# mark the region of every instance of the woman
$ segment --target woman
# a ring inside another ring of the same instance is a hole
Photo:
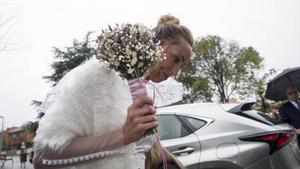
[[[157,118],[155,115],[156,111],[153,105],[153,101],[147,96],[136,99],[132,104],[127,82],[121,79],[116,72],[110,70],[102,63],[98,61],[92,60],[74,69],[65,76],[58,84],[55,88],[57,92],[49,102],[49,107],[40,123],[35,140],[35,144],[34,165],[36,169],[57,168],[68,168],[72,169],[87,168],[91,169],[98,168],[104,169],[108,168],[119,169],[141,169],[145,168],[145,159],[146,157],[144,153],[137,153],[135,142],[141,139],[147,130],[158,126]],[[160,82],[165,80],[169,77],[175,75],[183,64],[191,58],[193,39],[189,30],[184,26],[180,25],[179,20],[173,16],[167,15],[161,17],[155,30],[158,38],[162,43],[162,47],[166,58],[153,64],[150,69],[148,79],[154,82]],[[161,160],[157,151],[157,145],[156,143],[147,155],[146,164],[146,168],[154,168],[161,164]],[[172,156],[168,154],[169,160]]]

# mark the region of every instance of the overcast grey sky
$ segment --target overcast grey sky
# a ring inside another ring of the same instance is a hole
[[[5,117],[6,127],[20,125],[30,121],[34,121],[37,115],[34,109],[30,104],[33,99],[43,100],[50,87],[41,76],[50,74],[50,65],[53,60],[51,50],[53,46],[62,48],[71,44],[73,39],[82,39],[88,31],[100,30],[109,24],[129,22],[139,22],[151,26],[155,25],[159,16],[167,13],[172,14],[179,18],[182,24],[188,26],[196,37],[204,36],[209,34],[218,35],[227,40],[237,41],[242,46],[253,46],[265,59],[266,69],[275,68],[280,71],[289,67],[300,66],[300,0],[179,0],[111,0],[107,1],[99,0],[0,0],[7,3],[0,5],[1,18],[14,14],[15,18],[9,25],[11,32],[10,40],[19,42],[12,51],[0,52],[0,80],[0,115]]]

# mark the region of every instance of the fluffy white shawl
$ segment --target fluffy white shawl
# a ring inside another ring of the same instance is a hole
[[[35,148],[38,149],[48,147],[53,150],[59,151],[71,141],[74,137],[92,135],[95,133],[102,133],[119,128],[124,124],[127,112],[127,108],[131,102],[131,98],[127,82],[121,79],[115,72],[108,69],[101,63],[97,60],[91,60],[69,72],[58,84],[55,88],[53,93],[49,95],[44,105],[46,110],[45,115],[40,122],[35,139]],[[88,161],[73,166],[65,167],[67,169],[144,169],[144,156],[139,153],[138,156],[135,152],[135,144],[131,144],[118,149],[119,155],[110,156],[96,160]]]

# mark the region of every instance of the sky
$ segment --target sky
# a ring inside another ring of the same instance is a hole
[[[19,126],[29,121],[35,121],[37,114],[34,107],[30,105],[32,100],[43,100],[51,88],[49,84],[42,77],[51,73],[50,65],[53,60],[53,47],[63,48],[72,44],[73,39],[82,40],[88,31],[98,31],[110,25],[117,23],[142,23],[149,26],[155,26],[159,17],[165,14],[171,14],[179,18],[182,24],[190,28],[195,38],[210,35],[218,35],[228,41],[236,41],[242,46],[253,46],[264,59],[265,71],[271,68],[281,71],[286,68],[300,66],[300,0],[294,0],[170,0],[76,0],[0,0],[0,23],[11,16],[15,17],[4,26],[0,26],[0,40],[5,34],[5,41],[11,43],[10,50],[0,52],[0,116],[4,116],[4,123],[5,127]]]

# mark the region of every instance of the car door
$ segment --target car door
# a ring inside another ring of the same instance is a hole
[[[158,129],[161,141],[161,142],[165,148],[166,147],[170,152],[174,154],[181,163],[189,169],[198,169],[198,165],[200,158],[200,151],[201,149],[199,141],[197,137],[189,127],[185,124],[184,119],[189,117],[186,117],[182,116],[182,117],[175,114],[160,114],[159,116],[158,114],[159,125]]]

